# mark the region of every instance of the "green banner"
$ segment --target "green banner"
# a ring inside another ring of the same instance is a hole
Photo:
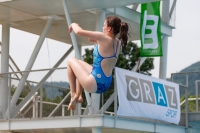
[[[141,4],[141,11],[140,28],[140,38],[141,42],[140,55],[142,57],[147,57],[160,56],[164,55],[162,53],[162,45],[161,34],[160,17],[160,2],[153,2],[151,3],[147,3]]]

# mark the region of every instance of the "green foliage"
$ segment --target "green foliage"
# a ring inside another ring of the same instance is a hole
[[[30,86],[26,85],[24,85],[24,87],[20,95],[21,98],[25,98],[27,96],[31,89]],[[17,87],[16,86],[12,84],[11,87],[11,95],[12,97]]]
[[[119,54],[117,64],[116,62],[116,67],[123,68],[123,69],[132,70],[133,68],[139,60],[140,56],[140,49],[136,44],[132,42],[128,42],[127,47],[121,50],[123,51]],[[151,75],[150,71],[153,69],[154,69],[153,58],[147,58],[140,68],[137,72],[139,72],[146,75]],[[88,50],[90,49],[86,49],[85,51],[85,55],[83,56],[84,60],[85,61],[90,64],[92,64],[93,60],[93,50],[95,49]],[[113,79],[110,88],[104,93],[103,94],[103,99],[104,103],[103,104],[107,101],[114,91],[114,81]],[[114,111],[114,107],[112,104],[108,109],[108,111]],[[82,105],[86,106],[86,100],[83,101],[85,102]],[[85,99],[84,94],[83,97]],[[114,73],[113,74],[114,76]],[[102,102],[102,99],[101,100]]]
[[[123,48],[121,53],[118,57],[118,62],[117,60],[116,66],[124,69],[131,70],[136,64],[139,58],[140,54],[140,52],[138,46],[132,42],[129,42],[126,47],[127,48]]]
[[[196,112],[196,100],[188,100],[188,112]],[[181,107],[181,112],[185,112],[185,101]],[[193,95],[189,95],[188,98],[188,99],[192,98],[196,98],[197,97]],[[185,96],[181,97],[181,100],[179,101],[183,102],[185,100]],[[198,106],[199,108],[200,111],[200,102]],[[199,97],[200,99],[200,96]]]
[[[200,61],[198,62],[197,62],[193,64],[192,64],[188,67],[187,67],[180,71],[181,72],[187,72],[196,71],[200,71]]]
[[[93,62],[93,48],[92,50],[86,49],[85,50],[85,55],[83,55],[84,61],[88,63],[88,64],[92,64]]]

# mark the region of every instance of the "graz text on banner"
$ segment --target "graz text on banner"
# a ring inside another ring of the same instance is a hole
[[[165,121],[172,123],[178,124],[180,120],[180,102],[179,89],[179,85],[174,83],[159,79],[126,70],[118,68],[115,68],[117,86],[119,101],[119,106],[118,110],[117,115],[130,116],[138,117],[149,118]]]

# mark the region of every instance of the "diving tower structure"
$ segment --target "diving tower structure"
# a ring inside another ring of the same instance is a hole
[[[145,3],[158,1],[160,0],[74,0],[0,0],[0,23],[2,27],[1,60],[0,87],[0,133],[25,133],[29,132],[34,133],[52,132],[61,133],[72,133],[76,132],[89,133],[122,133],[120,132],[145,133],[155,132],[158,133],[167,133],[171,132],[178,133],[196,133],[200,132],[200,126],[198,125],[200,122],[199,113],[188,114],[188,112],[181,114],[181,121],[178,125],[162,121],[141,118],[120,116],[117,115],[117,109],[118,103],[116,86],[114,92],[106,102],[102,105],[100,104],[103,97],[98,94],[90,94],[86,92],[87,105],[84,109],[81,104],[77,104],[77,108],[75,112],[66,111],[67,106],[65,102],[69,97],[69,93],[58,103],[47,102],[43,100],[43,92],[41,88],[45,85],[46,80],[56,71],[61,70],[65,70],[68,68],[59,68],[59,66],[68,55],[74,50],[76,58],[81,59],[81,50],[82,46],[90,46],[95,45],[86,39],[68,33],[68,28],[71,23],[75,22],[85,29],[92,30],[102,31],[104,20],[107,16],[115,15],[131,25],[130,41],[140,40],[140,14],[137,10],[141,3]],[[13,38],[10,38],[10,28],[14,28],[20,30],[38,35],[40,36],[24,71],[17,68],[17,62],[14,62],[9,53],[9,41]],[[50,38],[67,44],[71,46],[51,69],[32,70],[33,64],[34,64],[45,38]],[[162,18],[161,27],[163,51],[163,55],[160,59],[160,73],[159,78],[165,80],[166,76],[168,37],[172,37],[172,30],[175,28],[169,24],[170,19],[176,4],[177,0],[162,0]],[[40,81],[36,82],[28,80],[30,73],[45,71],[44,77]],[[49,110],[45,110],[48,115],[43,115],[43,104],[55,105],[55,108],[50,111]],[[30,89],[24,98],[20,97],[25,85]],[[14,80],[18,80],[15,92],[11,94],[11,87]],[[114,101],[114,112],[110,112],[106,111]],[[54,115],[59,108],[63,108],[61,115]],[[10,65],[11,61],[16,68],[16,71],[8,71],[13,70]],[[26,112],[31,112],[30,116],[26,117]],[[186,105],[189,100],[186,99]],[[144,62],[145,58],[142,59]]]

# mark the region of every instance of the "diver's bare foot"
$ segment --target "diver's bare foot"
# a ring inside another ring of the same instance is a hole
[[[78,103],[82,103],[83,101],[82,96],[79,96],[77,100]]]
[[[76,108],[76,104],[78,97],[75,93],[72,97],[71,95],[71,100],[68,106],[68,110],[75,110]]]
[[[73,112],[76,108],[76,102],[71,103],[71,101],[68,106],[68,110],[73,110]]]

